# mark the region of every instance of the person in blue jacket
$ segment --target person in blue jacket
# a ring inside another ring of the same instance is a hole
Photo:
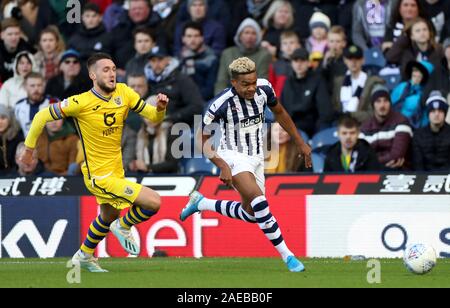
[[[409,119],[411,126],[416,129],[427,125],[428,121],[424,107],[421,102],[424,92],[424,88],[430,75],[433,71],[434,67],[430,62],[424,61],[411,61],[407,64],[406,71],[406,75],[409,76],[409,80],[403,82],[396,86],[392,92],[391,97],[394,109]]]

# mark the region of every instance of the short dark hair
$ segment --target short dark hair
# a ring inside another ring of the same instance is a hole
[[[105,59],[107,59],[113,61],[112,57],[108,54],[104,53],[94,53],[87,61],[87,66],[88,70],[99,61]]]
[[[24,78],[25,83],[26,82],[30,79],[38,79],[45,80],[44,76],[41,74],[37,72],[32,72],[28,73]]]
[[[148,35],[155,43],[156,41],[156,37],[154,32],[151,28],[144,26],[139,26],[135,29],[134,29],[132,34],[134,39],[136,38],[136,35],[141,33],[142,34]]]
[[[0,26],[1,24],[1,31],[4,31],[9,28],[12,27],[20,28],[21,27],[19,22],[16,19],[12,18],[7,18],[3,20],[2,19]]]
[[[359,121],[350,114],[348,113],[346,113],[339,118],[338,123],[338,127],[344,127],[348,129],[356,128],[359,129],[361,124],[360,123]]]
[[[203,28],[201,24],[197,22],[191,21],[185,24],[183,28],[183,37],[188,29],[193,29],[199,31],[202,37],[204,35]]]
[[[95,3],[89,2],[85,4],[82,10],[82,13],[89,11],[95,12],[97,14],[101,14],[101,12],[99,6]]]

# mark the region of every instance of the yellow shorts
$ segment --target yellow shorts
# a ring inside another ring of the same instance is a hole
[[[98,204],[108,204],[117,209],[121,210],[130,207],[134,203],[142,189],[142,185],[129,181],[124,178],[120,178],[112,176],[107,176],[109,177],[90,180],[85,176],[84,179],[85,184],[88,189],[96,198]]]

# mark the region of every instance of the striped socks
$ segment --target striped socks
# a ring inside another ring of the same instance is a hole
[[[126,215],[120,218],[119,220],[121,227],[125,229],[130,230],[132,226],[136,225],[149,220],[152,216],[156,214],[156,212],[145,210],[135,205],[132,205]]]
[[[275,217],[270,213],[269,205],[264,195],[256,198],[252,201],[251,205],[254,211],[256,220],[260,228],[271,242],[280,254],[286,263],[288,257],[294,255],[288,248],[284,240],[277,222]]]
[[[81,251],[89,255],[93,255],[96,248],[99,243],[105,238],[109,231],[109,228],[111,223],[107,223],[102,220],[99,215],[92,223],[89,228],[88,233],[84,242],[81,247]]]
[[[213,211],[225,216],[232,218],[239,219],[251,223],[256,223],[255,217],[246,212],[242,207],[242,204],[238,202],[230,201],[210,200],[212,199],[203,198],[200,202],[198,208],[201,211]]]

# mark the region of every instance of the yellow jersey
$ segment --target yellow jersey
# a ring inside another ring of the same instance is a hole
[[[104,97],[93,89],[87,92],[70,97],[61,102],[52,105],[38,113],[33,120],[32,126],[25,142],[26,147],[35,148],[37,138],[40,134],[46,122],[66,118],[72,118],[81,140],[85,161],[82,167],[83,174],[89,179],[99,177],[110,176],[122,178],[124,174],[121,144],[122,134],[129,109],[147,118],[152,122],[159,123],[164,119],[165,111],[158,112],[156,107],[146,104],[134,90],[122,83],[118,83],[115,90],[110,97]]]

